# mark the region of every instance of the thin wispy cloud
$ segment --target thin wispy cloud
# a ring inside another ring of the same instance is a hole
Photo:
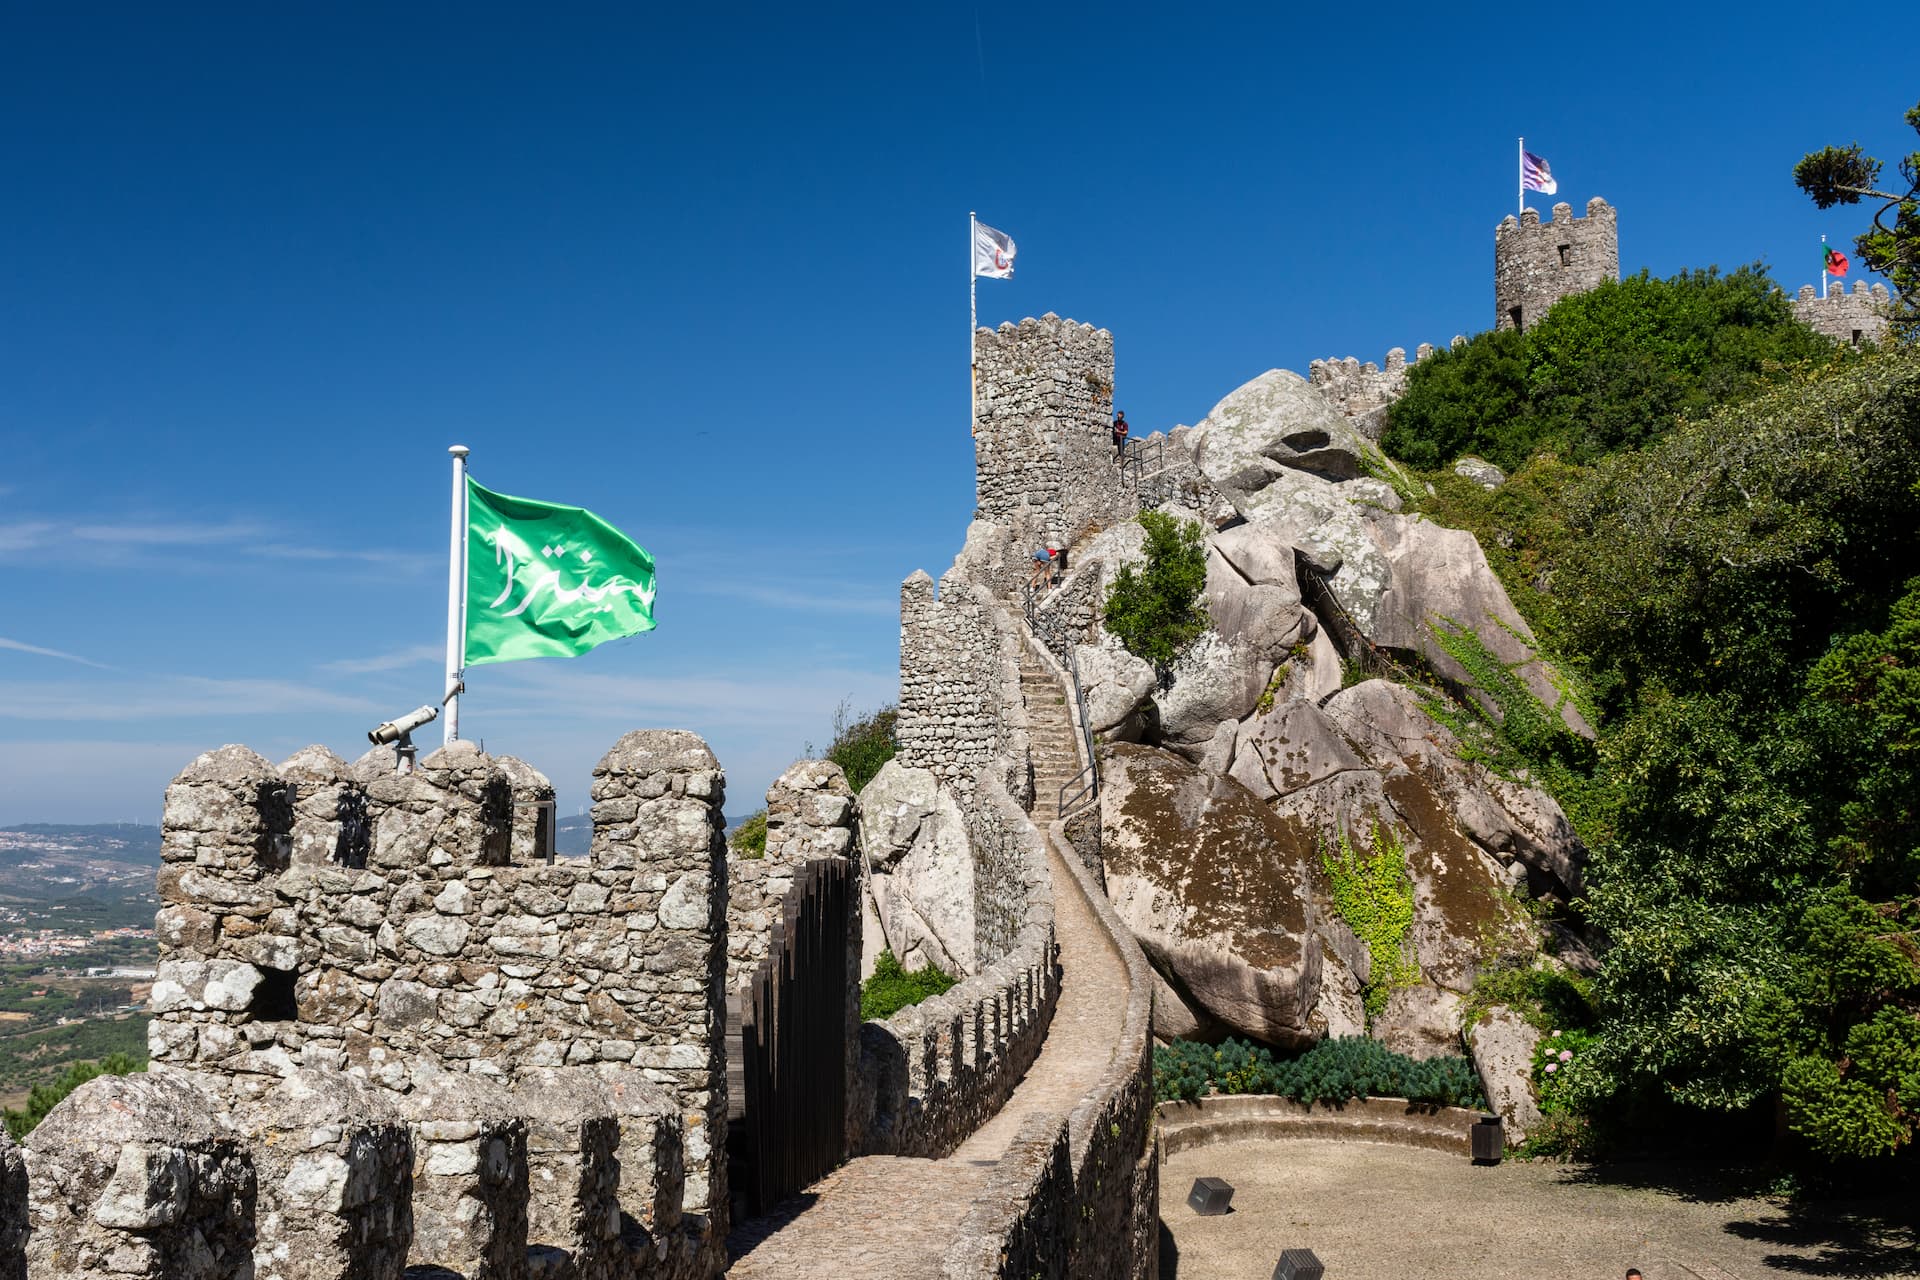
[[[7,650],[62,660],[97,669],[111,671],[115,668],[88,658],[59,650],[30,644],[0,636],[0,650]]]
[[[177,553],[197,549],[223,549],[228,553],[279,560],[368,565],[410,573],[423,572],[443,563],[437,556],[366,547],[309,545],[288,538],[287,531],[254,521],[197,522],[177,521],[64,522],[36,518],[0,523],[0,555],[41,555],[52,552],[112,563],[144,558],[156,564],[178,568],[199,568],[196,561],[181,558]],[[152,553],[175,552],[162,558]]]
[[[842,583],[810,588],[804,584],[788,587],[715,579],[696,578],[692,580],[678,580],[672,588],[686,594],[741,600],[771,609],[859,616],[892,617],[900,607],[893,593],[875,591],[862,592],[860,588]]]
[[[371,699],[289,681],[267,679],[170,676],[131,681],[0,682],[0,720],[91,722],[177,718],[185,720],[337,712],[363,713],[380,709]]]
[[[318,670],[346,674],[364,674],[394,671],[417,665],[440,662],[445,656],[445,648],[435,645],[418,645],[368,657],[333,660],[319,664]]]

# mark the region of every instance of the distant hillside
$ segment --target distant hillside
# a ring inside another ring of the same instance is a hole
[[[15,825],[0,830],[0,868],[40,864],[57,867],[79,864],[112,863],[151,867],[159,865],[161,834],[158,826],[127,823],[82,825],[36,823]]]
[[[558,818],[556,823],[555,852],[561,856],[583,856],[589,853],[592,831],[592,820],[590,815],[575,815]]]

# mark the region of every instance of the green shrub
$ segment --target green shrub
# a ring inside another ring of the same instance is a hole
[[[1438,1105],[1485,1108],[1486,1102],[1473,1066],[1465,1057],[1446,1056],[1420,1061],[1394,1052],[1367,1036],[1325,1040],[1294,1059],[1276,1061],[1267,1049],[1231,1038],[1215,1046],[1181,1039],[1155,1048],[1153,1070],[1157,1100],[1189,1100],[1209,1094],[1272,1094],[1303,1102],[1338,1104],[1354,1098],[1385,1096]]]
[[[882,951],[877,960],[874,974],[863,983],[861,993],[861,1017],[869,1021],[887,1018],[899,1010],[945,992],[957,984],[957,979],[931,964],[908,972],[889,949]]]
[[[1407,941],[1414,920],[1414,895],[1402,841],[1389,826],[1375,824],[1368,849],[1355,849],[1348,832],[1342,829],[1333,841],[1321,840],[1320,857],[1331,881],[1333,903],[1337,913],[1368,949],[1371,959],[1370,974],[1363,998],[1369,1020],[1382,1013],[1393,990],[1419,982],[1419,967],[1409,955]]]
[[[1503,1006],[1511,1009],[1543,1034],[1559,1029],[1590,1030],[1595,1021],[1589,984],[1577,975],[1544,966],[1526,967],[1510,964],[1497,964],[1480,971],[1462,1006],[1462,1024],[1470,1026],[1482,1020],[1492,1008]]]
[[[836,709],[833,722],[834,736],[824,758],[841,767],[852,790],[858,793],[898,751],[896,731],[898,712],[896,705],[887,705],[868,715],[854,718],[850,708],[850,700],[843,700]],[[813,751],[808,743],[808,755]]]
[[[729,837],[729,847],[739,857],[745,859],[759,859],[765,856],[767,832],[767,812],[763,807],[738,825]]]
[[[1435,469],[1467,453],[1477,454],[1511,471],[1545,448],[1581,463],[1645,444],[1682,418],[1694,417],[1804,368],[1841,358],[1832,343],[1796,321],[1786,299],[1757,265],[1724,274],[1711,267],[1657,281],[1644,272],[1561,300],[1526,334],[1505,330],[1481,333],[1458,349],[1437,352],[1412,367],[1406,394],[1392,406],[1383,443],[1390,453],[1419,469]]]
[[[1199,522],[1178,520],[1159,511],[1143,511],[1137,519],[1147,534],[1142,564],[1124,563],[1109,588],[1102,613],[1107,630],[1130,652],[1163,670],[1206,630],[1209,619],[1200,602],[1206,579],[1204,538]]]
[[[4,1112],[4,1121],[8,1134],[17,1141],[22,1139],[56,1106],[82,1084],[103,1075],[122,1075],[145,1070],[145,1059],[122,1053],[114,1053],[97,1062],[74,1063],[55,1083],[33,1086],[25,1109],[17,1111],[9,1109]]]

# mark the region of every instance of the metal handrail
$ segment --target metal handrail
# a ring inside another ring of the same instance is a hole
[[[1087,703],[1077,667],[1077,658],[1072,645],[1066,645],[1066,670],[1078,715],[1078,732],[1088,762],[1073,778],[1062,784],[1057,799],[1057,816],[1066,817],[1070,807],[1090,796],[1097,800],[1099,792],[1099,774]],[[1077,785],[1079,789],[1069,796],[1068,791]],[[1087,779],[1084,785],[1079,785],[1083,778]]]

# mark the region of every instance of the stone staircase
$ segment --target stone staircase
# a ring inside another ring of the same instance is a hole
[[[1034,800],[1028,811],[1042,824],[1062,815],[1058,809],[1063,788],[1077,777],[1083,766],[1065,690],[1051,668],[1029,648],[1021,654],[1021,688],[1028,716],[1035,785]],[[1085,805],[1089,797],[1082,797],[1076,805]]]

